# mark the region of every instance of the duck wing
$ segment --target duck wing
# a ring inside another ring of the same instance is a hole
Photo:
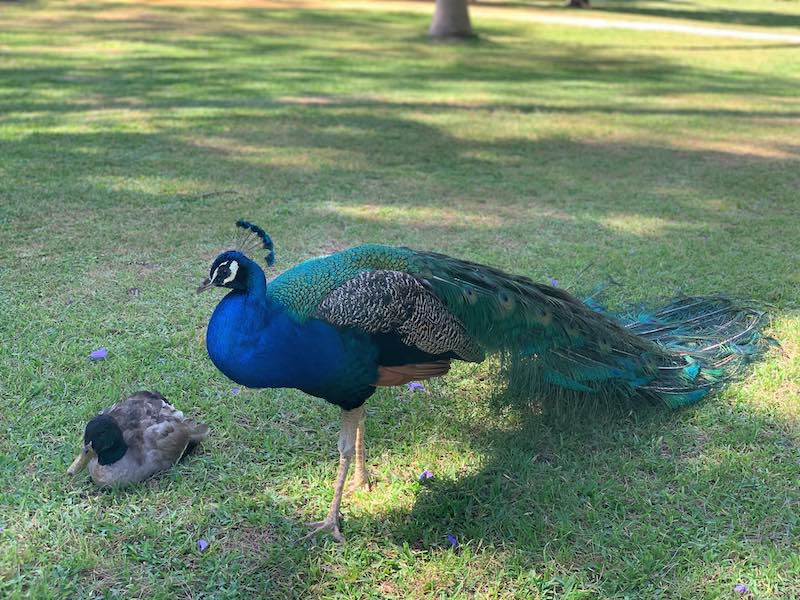
[[[137,462],[148,464],[154,472],[168,468],[179,460],[209,433],[207,426],[184,416],[183,412],[177,409],[158,392],[141,391],[133,394],[123,401],[115,405],[106,412],[116,420],[122,430],[125,441]]]

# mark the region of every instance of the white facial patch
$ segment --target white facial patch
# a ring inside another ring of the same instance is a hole
[[[230,267],[230,274],[223,282],[224,285],[234,280],[238,271],[239,266],[236,260],[230,262],[229,269]]]

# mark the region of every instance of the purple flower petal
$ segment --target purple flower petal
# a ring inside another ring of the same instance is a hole
[[[425,391],[425,387],[421,382],[413,381],[408,383],[407,384],[407,388],[411,391],[413,392],[418,391]]]
[[[89,358],[94,361],[103,360],[107,358],[108,354],[108,348],[102,347],[90,353]]]
[[[204,552],[208,549],[210,545],[208,541],[204,539],[200,538],[202,539],[198,539],[196,543],[197,547],[200,552]]]
[[[749,591],[748,587],[744,584],[736,584],[738,585],[734,586],[734,591],[739,594],[745,594],[749,593]]]
[[[434,475],[430,470],[426,469],[422,471],[422,473],[418,476],[418,480],[422,482],[423,481],[431,479],[435,476]]]
[[[548,276],[548,278],[549,282],[552,287],[558,287],[559,281],[556,279]]]
[[[455,549],[459,547],[459,544],[458,539],[455,535],[451,534],[447,534],[447,540],[451,547]]]
[[[239,387],[235,387],[231,389],[231,392],[233,395],[237,395],[241,392],[241,388]]]
[[[74,303],[74,299],[71,297],[69,297],[66,302],[66,305],[72,305]]]

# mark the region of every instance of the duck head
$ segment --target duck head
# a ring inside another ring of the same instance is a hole
[[[102,414],[96,416],[87,423],[84,435],[84,445],[81,452],[68,469],[68,475],[74,475],[81,471],[93,458],[97,456],[98,464],[107,465],[115,462],[122,458],[127,450],[122,431],[116,421],[110,416]]]

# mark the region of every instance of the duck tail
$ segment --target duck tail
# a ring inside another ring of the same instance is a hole
[[[189,426],[189,441],[180,458],[179,461],[183,460],[187,456],[192,453],[199,443],[207,437],[209,432],[209,427],[202,423],[187,419],[185,424]]]
[[[198,443],[207,437],[209,433],[209,427],[205,424],[194,421],[190,421],[189,425],[191,426],[190,435],[190,440],[196,444]]]

